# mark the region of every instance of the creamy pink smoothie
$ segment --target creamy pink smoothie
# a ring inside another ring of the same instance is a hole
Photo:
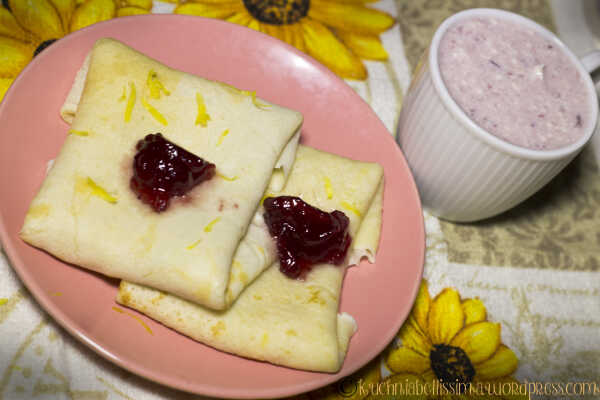
[[[487,17],[479,17],[461,21],[450,27],[442,37],[438,52],[439,66],[443,80],[451,96],[467,115],[482,128],[499,138],[516,145],[535,150],[558,149],[576,141],[590,128],[592,107],[588,91],[583,78],[569,57],[554,43],[532,29],[503,19]]]

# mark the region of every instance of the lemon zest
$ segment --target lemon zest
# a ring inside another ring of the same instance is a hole
[[[340,203],[342,207],[352,212],[358,216],[359,217],[363,216],[361,214],[361,213],[355,206],[348,202],[344,201],[343,201]]]
[[[134,83],[133,82],[129,82],[130,91],[127,102],[125,110],[124,118],[125,122],[129,122],[131,118],[131,116],[136,99],[136,88]]]
[[[257,100],[256,93],[256,91],[250,91],[252,92],[246,91],[244,91],[244,94],[251,96],[252,102],[255,106],[256,107],[262,110],[265,110],[270,108],[270,105],[263,103]]]
[[[153,335],[153,333],[149,326],[140,318],[137,316],[133,314],[131,314],[120,308],[113,305],[112,309],[117,312],[128,316],[132,318],[138,322],[144,327],[146,331],[152,335]]]
[[[265,202],[264,201],[266,198],[274,196],[272,193],[266,192],[261,199],[260,203],[261,205]]]
[[[329,178],[328,177],[324,177],[325,191],[326,191],[327,197],[328,199],[332,199],[333,195],[333,191],[331,182]]]
[[[117,198],[111,195],[103,188],[97,184],[92,178],[88,177],[85,182],[87,189],[94,195],[112,204],[117,203]]]
[[[211,232],[213,227],[221,218],[222,217],[217,217],[204,227],[204,232],[208,232],[207,233]]]
[[[88,136],[89,134],[89,132],[87,131],[83,131],[71,129],[67,132],[70,134],[74,134],[80,136]]]
[[[119,98],[118,101],[121,102],[125,100],[126,100],[127,96],[127,93],[126,86],[127,85],[123,86],[123,90],[122,94]]]
[[[221,134],[216,144],[216,146],[217,146],[221,145],[224,139],[229,133],[229,129],[225,129]]]
[[[147,79],[146,84],[150,92],[150,97],[154,99],[159,99],[161,96],[161,90],[167,97],[171,93],[166,89],[162,83],[158,78],[157,74],[154,70],[150,70]]]
[[[227,181],[234,181],[238,179],[238,176],[228,177],[218,172],[217,171],[217,175],[218,177]]]
[[[196,240],[194,243],[193,243],[185,248],[188,250],[191,250],[197,246],[201,241],[201,239]]]
[[[1,306],[7,303],[8,301],[8,299],[6,298],[0,298],[0,306]]]
[[[158,110],[148,103],[144,97],[142,97],[141,100],[144,107],[157,121],[163,125],[167,126],[168,124],[167,120],[166,119]]]
[[[54,296],[58,297],[63,295],[63,293],[61,292],[54,292],[50,294],[53,296]]]
[[[266,109],[270,108],[270,105],[262,103],[258,101],[256,91],[242,90],[234,86],[228,84],[224,82],[218,82],[222,85],[227,89],[234,92],[234,93],[243,95],[251,97],[252,102],[257,108],[262,109]]]
[[[203,97],[202,96],[198,91],[196,94],[196,99],[198,110],[198,114],[196,119],[195,124],[196,125],[200,124],[201,126],[206,127],[209,120],[211,120],[210,115],[206,112],[206,108]]]

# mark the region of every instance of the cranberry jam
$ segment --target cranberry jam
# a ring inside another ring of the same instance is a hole
[[[269,230],[270,235],[276,239],[281,272],[292,278],[302,278],[311,270],[313,265],[320,263],[327,263],[337,265],[342,264],[346,257],[347,251],[352,240],[348,232],[349,218],[342,212],[336,210],[329,214],[306,203],[298,197],[282,196],[265,198],[264,203],[265,212],[264,218]]]
[[[167,140],[159,133],[148,135],[137,143],[136,148],[137,152],[134,158],[133,167],[133,175],[130,181],[130,187],[141,201],[149,205],[158,213],[166,210],[172,197],[184,195],[201,182],[211,179],[215,174],[215,165],[202,159]]]

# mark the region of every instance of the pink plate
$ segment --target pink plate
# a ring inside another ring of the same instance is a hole
[[[307,391],[334,382],[356,370],[378,355],[393,338],[409,313],[419,287],[424,261],[424,227],[419,197],[407,164],[392,137],[369,107],[349,86],[320,64],[283,42],[249,29],[217,20],[171,15],[154,15],[110,20],[76,32],[56,42],[35,58],[15,81],[0,107],[0,237],[15,270],[42,307],[73,335],[105,358],[135,373],[157,382],[187,391],[216,397],[261,398],[282,397]],[[224,81],[244,89],[256,90],[261,97],[304,113],[303,144],[360,160],[380,162],[384,167],[386,180],[382,237],[376,265],[364,263],[349,270],[344,283],[341,309],[356,317],[359,329],[352,339],[342,370],[336,374],[315,373],[295,370],[233,356],[200,344],[141,315],[154,334],[150,335],[134,320],[112,310],[118,282],[62,262],[26,244],[17,237],[29,204],[44,177],[47,161],[56,157],[69,128],[59,117],[59,109],[85,56],[96,40],[103,37],[114,37],[172,67],[211,79]],[[63,296],[51,296],[60,291]]]

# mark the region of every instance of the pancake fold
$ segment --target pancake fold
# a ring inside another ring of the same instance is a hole
[[[241,242],[247,237],[250,243],[263,242],[261,228],[251,226],[266,188],[281,189],[294,160],[302,121],[301,113],[271,103],[225,85],[172,69],[112,39],[100,39],[94,46],[76,77],[60,114],[71,124],[70,130],[80,134],[69,134],[32,203],[20,234],[25,241],[50,253],[63,260],[103,274],[156,288],[212,309],[224,309],[230,305],[242,288],[228,291],[231,272],[238,253],[252,255]],[[167,211],[158,214],[140,201],[129,187],[136,143],[147,135],[159,132],[173,143],[216,165],[218,175],[196,187],[184,197],[173,199]]]
[[[246,276],[245,280],[254,281],[245,287],[230,308],[224,311],[211,310],[172,295],[168,295],[149,287],[124,281],[120,285],[116,302],[139,311],[169,327],[196,340],[223,351],[245,357],[299,369],[333,373],[340,369],[346,355],[350,339],[358,327],[350,314],[338,312],[343,278],[347,267],[324,264],[316,265],[303,280],[290,279],[281,272],[277,261],[263,272]],[[298,196],[308,203],[325,211],[341,210],[350,218],[349,231],[353,239],[354,263],[361,256],[374,257],[378,246],[382,212],[383,170],[378,164],[351,160],[300,145],[296,155],[296,160],[284,189],[272,195]],[[266,252],[265,264],[274,261],[274,253]],[[345,209],[343,204],[349,204],[356,213]]]

